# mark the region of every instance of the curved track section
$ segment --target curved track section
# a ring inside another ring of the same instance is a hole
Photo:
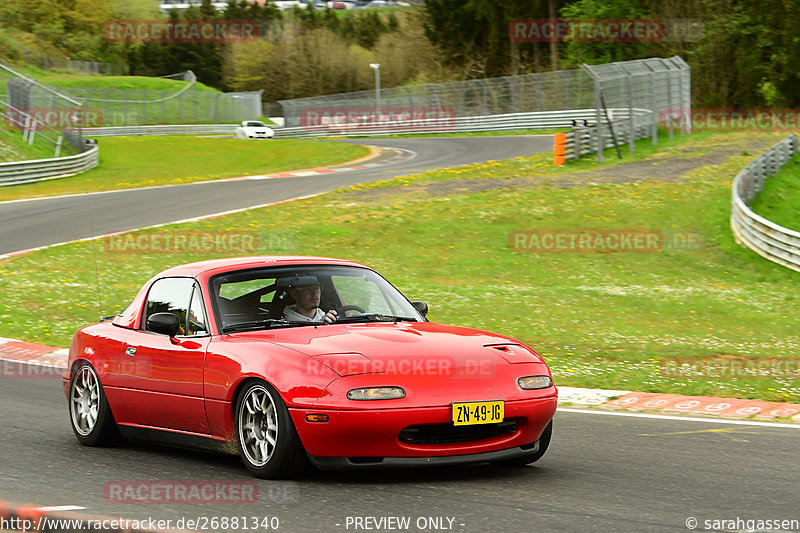
[[[329,191],[344,186],[383,180],[428,170],[541,153],[552,149],[552,136],[498,136],[486,137],[347,140],[342,142],[413,151],[417,156],[377,167],[293,178],[258,180],[231,180],[48,198],[0,203],[0,255],[63,242],[197,217]]]
[[[28,371],[14,363],[0,374],[0,403],[3,407],[0,474],[0,498],[51,506],[77,506],[90,513],[138,519],[172,520],[170,527],[182,527],[179,519],[245,517],[250,531],[268,531],[263,527],[252,527],[251,519],[278,519],[278,532],[412,531],[416,532],[631,531],[674,532],[693,527],[699,530],[748,530],[748,520],[800,519],[789,498],[796,493],[800,470],[796,457],[798,429],[779,426],[749,426],[744,423],[617,416],[561,410],[556,416],[554,434],[548,453],[534,466],[515,468],[474,467],[361,473],[316,473],[296,481],[269,481],[252,479],[236,457],[131,443],[115,448],[82,448],[73,436],[58,372]],[[4,253],[90,236],[88,208],[92,208],[95,234],[144,226],[280,200],[441,167],[535,153],[551,149],[549,137],[492,137],[488,138],[393,139],[368,142],[375,145],[413,150],[418,157],[374,169],[287,179],[211,183],[0,204],[0,238]],[[167,484],[220,483],[257,489],[248,503],[226,501],[224,492],[198,502],[168,501]],[[161,487],[158,498],[135,506],[123,489],[126,482],[148,480]],[[240,527],[193,527],[213,531],[245,531]]]
[[[116,448],[86,448],[79,445],[70,430],[65,398],[57,376],[0,381],[0,402],[4,408],[0,455],[9,459],[0,464],[0,498],[56,506],[78,505],[93,514],[172,520],[197,517],[277,516],[281,533],[369,531],[352,525],[355,518],[409,517],[410,528],[373,528],[378,531],[443,532],[664,532],[685,531],[688,518],[696,518],[702,531],[706,519],[799,519],[791,502],[800,473],[795,453],[798,429],[715,424],[691,420],[669,420],[559,412],[556,416],[553,437],[548,453],[534,466],[511,468],[480,466],[371,472],[318,472],[294,481],[272,481],[252,479],[238,458],[132,442]],[[257,487],[253,502],[233,503],[216,494],[199,503],[164,503],[167,483],[221,482],[231,487]],[[147,480],[162,484],[159,500],[133,505],[134,492],[125,492],[126,482]],[[432,517],[440,517],[443,528],[430,527]],[[425,527],[417,528],[417,520],[428,520]]]

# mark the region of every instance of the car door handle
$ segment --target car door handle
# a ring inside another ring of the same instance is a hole
[[[128,347],[127,349],[126,347],[125,354],[128,356],[133,356],[136,354],[137,348],[135,347]]]

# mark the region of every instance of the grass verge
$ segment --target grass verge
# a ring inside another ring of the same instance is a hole
[[[132,137],[103,138],[98,141],[100,148],[100,163],[97,168],[72,177],[19,186],[0,188],[0,201],[78,193],[186,183],[342,164],[366,156],[370,151],[365,147],[346,143],[300,140],[241,140],[229,138],[174,136],[141,136]]]
[[[800,231],[800,156],[796,155],[774,176],[769,178],[765,181],[764,188],[751,203],[750,208],[757,214],[775,223],[792,230]]]
[[[51,158],[54,157],[54,150],[53,146],[37,137],[33,145],[23,142],[21,133],[17,132],[8,132],[0,131],[0,163],[5,162],[15,162],[27,160]],[[64,155],[71,155],[67,147],[63,147]]]
[[[500,332],[524,340],[546,356],[559,385],[766,399],[776,401],[800,401],[797,366],[800,337],[798,298],[791,290],[798,274],[767,261],[734,243],[729,226],[730,186],[737,171],[779,137],[765,133],[736,132],[678,138],[654,148],[643,144],[635,157],[598,166],[586,161],[555,170],[544,155],[431,172],[370,185],[351,187],[321,196],[194,223],[157,228],[138,233],[127,251],[114,250],[104,242],[68,244],[0,262],[0,335],[65,347],[76,327],[122,309],[146,279],[164,267],[198,259],[235,255],[240,251],[153,250],[140,245],[181,234],[258,235],[258,247],[246,253],[324,255],[354,259],[376,267],[411,298],[429,302],[431,320]],[[641,229],[664,233],[664,245],[645,254],[607,250],[591,253],[534,253],[513,248],[508,235],[514,230],[620,230]],[[691,243],[675,237],[693,235]],[[99,282],[94,274],[96,254]]]

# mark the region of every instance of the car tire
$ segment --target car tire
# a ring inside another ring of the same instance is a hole
[[[86,446],[105,446],[119,443],[122,439],[107,400],[103,387],[95,370],[89,362],[83,362],[76,367],[70,380],[68,404],[72,429],[79,442]]]
[[[537,452],[531,455],[518,458],[501,461],[498,461],[491,463],[497,466],[510,467],[519,466],[523,466],[534,463],[543,457],[549,446],[552,434],[553,421],[551,420],[544,429],[538,441],[539,446]]]
[[[247,383],[242,389],[237,399],[234,415],[237,446],[244,465],[254,476],[265,479],[278,479],[295,477],[307,467],[308,459],[285,404],[275,389],[265,381],[258,380]]]

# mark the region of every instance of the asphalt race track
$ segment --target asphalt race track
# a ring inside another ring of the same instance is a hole
[[[317,472],[296,481],[269,481],[252,479],[236,457],[130,442],[115,448],[84,448],[73,438],[59,375],[48,372],[17,372],[0,374],[0,458],[0,499],[46,506],[78,505],[90,513],[137,519],[173,520],[171,527],[181,527],[180,519],[270,518],[280,532],[422,531],[437,532],[666,532],[695,531],[747,531],[746,520],[798,520],[798,428],[772,425],[623,416],[559,410],[549,451],[534,467],[506,468],[479,466],[393,471],[331,473]],[[530,154],[550,149],[550,137],[491,137],[483,138],[403,139],[369,140],[370,144],[415,150],[417,157],[369,170],[296,178],[187,185],[164,188],[0,204],[0,254],[90,236],[87,207],[90,201],[95,235],[265,203],[433,168]],[[257,489],[254,503],[227,503],[218,494],[199,503],[130,504],[113,497],[124,481],[149,481],[161,483],[220,482]],[[223,531],[269,531],[261,528],[210,527],[200,529]],[[712,520],[737,521],[743,526],[714,528]],[[392,516],[409,522],[401,529]]]
[[[405,531],[514,532],[600,531],[605,532],[687,532],[686,522],[691,516],[701,521],[719,519],[800,519],[796,505],[800,470],[796,458],[798,429],[667,420],[561,412],[556,416],[554,434],[548,453],[534,466],[506,469],[487,466],[454,467],[445,469],[335,473],[316,473],[296,481],[268,481],[251,478],[236,456],[216,455],[133,442],[117,448],[86,448],[79,445],[69,426],[66,401],[57,376],[0,381],[0,403],[4,409],[0,449],[0,498],[46,505],[79,505],[89,512],[138,519],[178,520],[182,518],[253,516],[277,517],[282,532],[324,532],[367,531],[347,526],[348,517],[410,517],[412,526]],[[152,504],[113,503],[111,487],[121,480],[256,482],[258,499],[256,503]],[[448,528],[416,528],[416,520],[442,516],[455,519]]]
[[[180,220],[293,198],[355,184],[383,180],[427,170],[534,154],[552,150],[552,136],[498,136],[486,137],[349,140],[345,142],[406,149],[416,153],[415,157],[373,168],[295,178],[213,182],[22,201],[0,203],[0,255],[7,253],[114,232]]]

